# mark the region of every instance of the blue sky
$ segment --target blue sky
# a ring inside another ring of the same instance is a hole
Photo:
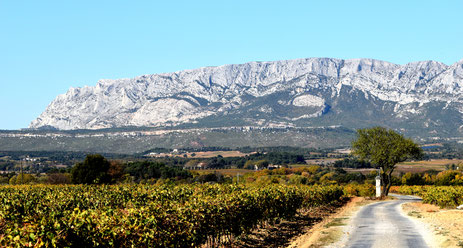
[[[0,129],[17,129],[27,127],[30,121],[36,118],[57,95],[65,93],[69,88],[95,84],[99,79],[131,77],[141,75],[252,61],[269,61],[310,57],[359,58],[375,58],[400,64],[423,60],[435,60],[450,64],[463,59],[463,32],[462,23],[463,1],[411,1],[354,1],[238,1],[100,1],[0,1]]]

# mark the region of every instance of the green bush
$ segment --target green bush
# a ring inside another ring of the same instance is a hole
[[[22,184],[28,184],[32,183],[36,181],[36,179],[33,175],[29,174],[22,173],[12,177],[9,181],[9,184],[13,185]]]
[[[401,179],[402,185],[422,185],[426,182],[425,181],[421,175],[416,173],[412,173],[408,172],[402,176],[402,181]]]
[[[71,173],[72,182],[76,184],[101,184],[110,183],[111,179],[108,173],[109,167],[110,169],[110,164],[108,160],[99,154],[94,154],[92,155],[88,155],[82,163],[78,163],[72,168]]]
[[[441,186],[459,185],[463,185],[463,173],[459,171],[453,170],[446,170],[448,171],[443,171],[439,173],[436,177],[436,181],[435,184]]]

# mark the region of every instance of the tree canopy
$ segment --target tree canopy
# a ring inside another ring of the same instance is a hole
[[[87,155],[84,161],[80,163],[78,163],[72,168],[71,173],[72,182],[79,184],[102,184],[111,182],[111,178],[108,172],[110,166],[110,162],[106,158],[99,154],[94,154],[92,155]]]
[[[358,138],[352,142],[352,151],[353,155],[357,156],[361,159],[372,163],[375,167],[380,169],[381,180],[384,186],[382,190],[382,196],[386,196],[392,183],[391,176],[396,164],[412,158],[421,158],[422,154],[421,148],[416,143],[391,129],[387,129],[383,127],[375,127],[371,128],[361,129],[357,130]]]
[[[131,175],[134,178],[135,182],[139,182],[144,179],[173,178],[184,178],[184,179],[192,177],[190,172],[181,168],[170,166],[165,165],[164,163],[147,161],[139,161],[128,164],[125,171]]]

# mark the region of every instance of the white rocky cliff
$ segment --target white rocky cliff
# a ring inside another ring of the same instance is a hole
[[[130,79],[100,80],[95,87],[72,88],[65,94],[58,96],[37,119],[30,124],[31,128],[51,127],[61,129],[92,129],[131,126],[158,126],[168,123],[172,125],[195,122],[203,118],[242,112],[243,108],[256,109],[269,116],[281,106],[291,112],[286,116],[275,114],[276,118],[292,121],[316,118],[336,109],[332,106],[345,89],[362,93],[366,99],[390,103],[394,105],[394,112],[398,119],[420,114],[420,106],[433,102],[445,103],[447,107],[455,108],[458,113],[463,113],[463,60],[450,66],[434,61],[415,62],[404,65],[369,59],[357,59],[347,60],[324,58],[311,58],[284,61],[266,62],[252,62],[244,64],[202,68],[162,74],[146,75]],[[269,96],[276,96],[264,101],[259,100]]]

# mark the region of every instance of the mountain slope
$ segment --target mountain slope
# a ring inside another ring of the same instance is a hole
[[[463,60],[450,66],[434,61],[415,62],[404,65],[399,65],[372,59],[356,59],[346,60],[326,58],[310,58],[294,60],[269,62],[252,62],[244,64],[202,68],[162,74],[146,75],[130,79],[100,80],[95,87],[72,88],[65,94],[58,96],[36,120],[32,121],[30,128],[52,127],[59,129],[92,129],[134,126],[158,126],[195,125],[201,127],[230,126],[246,126],[251,125],[268,127],[317,126],[340,125],[353,128],[375,125],[385,125],[423,136],[442,135],[460,135],[463,115]]]

